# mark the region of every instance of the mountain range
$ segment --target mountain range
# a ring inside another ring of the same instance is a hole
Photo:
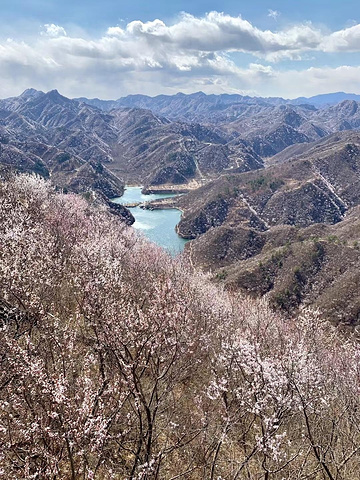
[[[106,185],[97,185],[96,189],[101,190],[109,197],[123,192],[109,185],[110,177],[115,184],[119,179],[111,176],[111,172],[131,183],[158,184],[168,183],[183,184],[194,178],[218,175],[224,169],[246,170],[263,167],[263,162],[246,141],[231,138],[226,132],[193,123],[173,122],[148,110],[129,108],[121,108],[107,113],[79,101],[68,99],[59,94],[56,90],[46,93],[31,89],[26,91],[21,96],[0,101],[0,124],[3,143],[7,142],[28,154],[37,156],[43,170],[48,169],[59,177],[56,181],[62,186],[73,188],[69,183],[69,178],[77,177],[80,166],[85,164],[95,170],[97,165],[102,164],[101,171],[94,172],[104,181],[106,176]],[[66,153],[59,162],[54,153]],[[32,166],[24,164],[20,168],[31,170]],[[50,151],[44,145],[56,150]],[[38,146],[43,145],[42,152]],[[210,162],[203,159],[212,158]]]
[[[310,97],[300,97],[293,99],[286,99],[279,97],[255,97],[233,94],[207,95],[201,91],[192,94],[160,95],[152,97],[145,95],[130,95],[114,100],[102,100],[97,98],[89,99],[85,97],[76,98],[77,100],[99,108],[106,111],[125,106],[130,107],[147,108],[156,111],[166,110],[169,116],[186,114],[189,108],[203,103],[203,108],[224,108],[236,104],[256,103],[260,104],[279,105],[290,104],[295,105],[308,104],[320,107],[333,105],[345,100],[349,100],[360,101],[360,95],[349,93],[341,92],[322,94]],[[175,112],[168,107],[178,105],[180,111]]]
[[[358,128],[360,124],[360,119],[357,102],[360,96],[352,94],[338,93],[318,96],[307,99],[303,98],[292,100],[285,100],[281,98],[270,98],[252,97],[237,95],[206,95],[201,92],[189,95],[179,94],[171,96],[162,95],[155,97],[150,97],[142,95],[133,95],[113,101],[90,100],[85,98],[77,99],[106,111],[122,108],[150,109],[154,114],[164,116],[172,121],[195,122],[214,128],[224,137],[228,139],[241,138],[259,155],[265,157],[272,156],[292,144],[314,141],[337,131]]]

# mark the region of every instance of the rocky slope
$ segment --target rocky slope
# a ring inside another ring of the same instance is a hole
[[[162,117],[158,117],[148,110],[130,109],[119,109],[111,112],[112,118],[112,124],[118,133],[118,141],[113,147],[113,154],[114,160],[111,166],[112,170],[132,183],[144,183],[148,185],[171,184],[185,184],[191,179],[205,179],[215,177],[224,170],[245,171],[264,167],[262,160],[245,141],[233,141],[225,134],[198,124],[189,124],[169,121]]]
[[[229,287],[243,290],[258,295],[267,294],[273,306],[290,312],[301,305],[319,309],[325,317],[336,323],[358,325],[360,321],[360,300],[358,293],[360,282],[360,258],[359,251],[360,229],[360,209],[356,206],[344,220],[334,225],[318,224],[302,229],[286,226],[276,227],[259,235],[262,246],[253,256],[236,262],[217,272],[217,279],[223,279]]]
[[[360,135],[354,132],[345,132],[309,146],[303,154],[281,163],[273,159],[273,165],[261,171],[241,174],[227,175],[178,200],[178,206],[185,212],[177,230],[186,238],[196,238],[187,248],[193,264],[213,272],[215,278],[226,283],[231,288],[237,288],[256,294],[268,294],[273,304],[279,308],[290,310],[304,304],[320,307],[327,316],[335,321],[357,323],[360,317],[360,302],[357,298],[356,291],[360,261],[357,248],[360,240]]]
[[[63,97],[55,91],[45,94],[32,89],[17,97],[0,101],[0,170],[4,176],[11,171],[35,173],[46,178],[50,178],[53,184],[67,191],[85,194],[93,202],[108,205],[113,212],[123,217],[128,224],[134,223],[134,219],[128,210],[111,208],[110,198],[122,195],[124,188],[124,182],[107,168],[106,163],[107,158],[101,137],[109,136],[109,128],[105,128],[107,124],[102,115],[95,114],[90,107],[80,105]]]

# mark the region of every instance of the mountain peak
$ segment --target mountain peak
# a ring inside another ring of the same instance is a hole
[[[58,103],[67,103],[71,102],[71,100],[65,97],[58,92],[59,91],[55,89],[46,93],[46,97],[52,101]]]
[[[61,96],[57,89],[54,89],[48,92],[47,93],[48,96],[55,97]]]
[[[43,94],[43,92],[41,91],[39,91],[33,88],[28,88],[19,96],[23,98],[28,98],[38,96],[39,94]]]
[[[207,97],[206,96],[206,94],[204,92],[200,91],[193,93],[188,96],[191,96],[197,98]]]

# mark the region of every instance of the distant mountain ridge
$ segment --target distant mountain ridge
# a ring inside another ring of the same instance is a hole
[[[293,100],[287,100],[280,98],[266,98],[224,94],[220,95],[206,95],[201,92],[192,94],[160,95],[156,97],[150,97],[143,95],[132,95],[113,101],[89,100],[82,98],[84,102],[109,112],[120,108],[137,108],[151,110],[153,114],[163,116],[173,122],[199,123],[210,128],[215,128],[224,136],[231,139],[240,138],[260,156],[264,158],[273,156],[292,144],[312,142],[338,131],[355,129],[359,128],[360,120],[356,99],[360,99],[359,95],[338,93],[313,97],[309,99],[302,98]]]
[[[289,103],[296,104],[307,103],[316,106],[334,105],[345,100],[353,100],[359,102],[360,100],[360,95],[350,93],[340,92],[336,92],[334,93],[322,94],[314,96],[308,98],[304,97],[299,97],[292,100],[288,100]]]
[[[134,95],[115,101],[88,100],[84,99],[72,100],[62,96],[56,89],[46,93],[29,88],[19,96],[0,100],[0,127],[13,129],[13,134],[18,140],[28,138],[63,150],[70,154],[79,156],[86,162],[90,161],[100,163],[117,175],[129,181],[151,185],[164,184],[185,184],[192,179],[201,179],[216,176],[224,170],[243,171],[262,168],[264,158],[272,157],[292,145],[312,142],[338,131],[360,128],[360,109],[357,101],[346,99],[336,104],[319,108],[309,103],[292,104],[282,98],[264,98],[235,95],[206,95],[201,92],[189,95],[179,94],[171,96],[162,95],[155,97]],[[313,97],[315,103],[320,100],[344,98],[347,94],[340,93]]]
[[[360,95],[351,93],[339,92],[318,95],[310,97],[300,97],[293,99],[285,99],[281,97],[271,97],[245,96],[238,94],[206,94],[200,91],[190,94],[178,93],[174,95],[158,95],[153,97],[146,95],[138,94],[121,97],[115,100],[102,100],[98,98],[89,99],[85,97],[74,98],[77,100],[91,105],[106,111],[124,106],[131,107],[155,109],[159,110],[164,108],[168,104],[188,104],[200,100],[204,101],[214,108],[218,108],[227,106],[238,103],[248,104],[269,105],[282,105],[286,104],[295,105],[309,104],[318,107],[333,105],[345,100],[349,100],[360,101]]]

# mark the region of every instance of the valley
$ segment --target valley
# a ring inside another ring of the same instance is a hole
[[[131,96],[108,103],[98,100],[68,99],[55,90],[45,93],[30,88],[18,97],[0,100],[0,166],[4,176],[16,172],[34,173],[48,179],[60,190],[82,194],[89,202],[106,209],[148,234],[153,230],[149,215],[155,220],[155,235],[151,239],[170,249],[173,241],[176,253],[185,246],[184,255],[189,257],[192,265],[210,274],[215,282],[224,284],[226,288],[257,296],[267,296],[274,308],[290,313],[304,306],[319,308],[331,321],[356,326],[360,317],[360,305],[353,294],[359,281],[357,245],[360,240],[358,207],[360,203],[360,109],[356,99],[345,94],[312,99],[288,99],[196,94],[153,97]],[[143,195],[126,200],[125,185],[143,185]],[[168,200],[152,196],[180,195]],[[150,201],[145,210],[140,208],[142,201]],[[351,294],[349,299],[341,293],[343,289]],[[110,200],[119,196],[116,204]]]

